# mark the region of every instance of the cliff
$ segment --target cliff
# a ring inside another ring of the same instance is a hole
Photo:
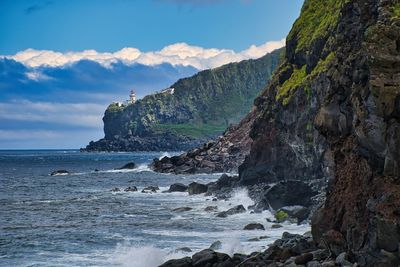
[[[307,181],[314,179],[326,181],[328,185],[326,202],[315,215],[312,224],[313,237],[316,242],[329,248],[333,253],[347,251],[349,256],[361,266],[399,266],[400,220],[400,5],[399,1],[375,0],[307,0],[287,39],[286,54],[284,62],[276,72],[269,85],[255,102],[257,116],[250,131],[253,144],[249,155],[239,169],[240,183],[245,186],[291,179]]]
[[[248,60],[237,63],[231,63],[215,69],[203,71],[189,78],[181,79],[171,86],[175,90],[149,95],[131,105],[119,107],[115,104],[111,104],[107,109],[103,118],[105,137],[97,142],[92,142],[87,146],[87,150],[125,151],[146,150],[181,150],[191,148],[219,135],[230,125],[237,123],[250,111],[253,100],[265,86],[278,65],[282,51],[282,48],[255,60]]]
[[[276,184],[282,187],[277,196],[281,198],[290,197],[294,204],[300,204],[290,195],[296,192],[289,184],[302,182],[316,186],[320,190],[326,187],[326,200],[319,198],[321,205],[314,215],[312,221],[313,242],[330,252],[327,260],[337,257],[336,262],[343,262],[339,255],[345,255],[345,262],[357,262],[359,266],[400,266],[400,41],[400,0],[306,0],[300,15],[287,38],[285,58],[267,87],[254,102],[255,108],[250,114],[249,135],[252,139],[250,152],[239,169],[239,177],[228,182],[227,177],[221,177],[217,184],[247,186],[258,203],[271,204],[269,184]],[[281,254],[267,250],[259,260],[281,261],[277,266],[286,266],[283,262],[288,258],[287,251]],[[211,159],[214,154],[209,150],[205,150]],[[299,255],[292,251],[290,256]]]

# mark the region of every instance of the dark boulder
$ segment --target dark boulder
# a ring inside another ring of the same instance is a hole
[[[159,188],[158,186],[149,186],[147,187],[146,187],[140,192],[145,193],[156,193]]]
[[[189,195],[200,194],[207,192],[208,186],[206,185],[194,182],[193,182],[189,184],[188,189]]]
[[[55,171],[54,171],[49,175],[54,176],[65,176],[71,174],[66,170],[57,170]]]
[[[187,252],[188,253],[193,251],[188,247],[181,247],[183,248],[179,248],[174,251],[177,252]]]
[[[116,187],[112,189],[111,188],[111,192],[120,192],[121,191],[120,188]]]
[[[222,248],[222,242],[218,240],[214,242],[210,245],[209,249],[213,250],[217,250]]]
[[[290,180],[280,182],[265,191],[264,196],[264,200],[266,201],[267,205],[271,207],[275,210],[277,210],[283,207],[288,206],[300,205],[306,207],[312,206],[312,199],[310,199],[318,193],[313,191],[311,187],[307,184],[300,181]]]
[[[135,186],[131,186],[133,187],[129,187],[124,190],[126,192],[134,192],[138,191],[137,187]]]
[[[302,222],[307,219],[310,213],[310,209],[307,208],[303,206],[297,205],[295,206],[286,206],[279,209],[278,212],[281,211],[285,212],[290,218],[298,219],[297,220],[298,223]]]
[[[218,213],[217,217],[225,218],[226,217],[230,215],[232,215],[246,212],[246,210],[243,205],[238,205],[226,211],[225,211]]]
[[[214,266],[212,265],[220,263],[221,264],[230,261],[230,257],[226,254],[216,252],[210,249],[206,249],[197,253],[192,256],[192,262],[194,267]]]
[[[186,257],[184,258],[178,259],[174,259],[170,260],[159,266],[160,267],[192,267],[192,259],[190,257]]]
[[[243,230],[265,230],[264,226],[262,224],[258,223],[251,223],[247,225],[246,225]]]
[[[132,169],[136,168],[136,164],[134,162],[130,162],[128,163],[123,166],[117,169],[120,169],[118,170]]]
[[[188,186],[185,185],[180,183],[174,183],[176,184],[172,184],[167,192],[186,192],[188,190]]]

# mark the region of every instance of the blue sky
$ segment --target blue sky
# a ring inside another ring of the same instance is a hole
[[[83,147],[90,141],[103,137],[101,118],[107,105],[113,101],[122,101],[126,99],[131,88],[135,88],[139,97],[170,86],[178,79],[192,75],[199,70],[216,67],[231,62],[260,57],[266,53],[284,45],[284,39],[300,12],[303,0],[83,0],[0,0],[0,149],[75,148]]]

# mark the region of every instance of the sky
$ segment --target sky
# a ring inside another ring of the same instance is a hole
[[[18,0],[0,0],[0,149],[76,148],[83,147],[91,140],[96,140],[103,137],[101,118],[107,105],[113,101],[121,101],[126,99],[131,88],[136,88],[139,97],[167,87],[174,83],[177,79],[193,75],[200,70],[217,67],[230,62],[259,57],[284,45],[286,36],[300,11],[303,0],[112,0]]]

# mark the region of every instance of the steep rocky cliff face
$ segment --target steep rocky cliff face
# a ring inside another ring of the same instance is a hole
[[[257,117],[250,132],[253,142],[250,154],[239,169],[241,184],[248,185],[291,179],[307,181],[314,179],[328,181],[327,200],[315,216],[312,227],[314,239],[324,245],[340,247],[339,251],[349,251],[361,266],[398,266],[400,235],[400,45],[400,1],[378,0],[306,0],[300,17],[296,22],[287,40],[285,61],[278,69],[267,89],[255,101]]]
[[[140,150],[179,150],[188,149],[220,134],[231,124],[238,123],[251,109],[253,100],[265,86],[278,65],[283,50],[279,49],[261,58],[254,60],[248,60],[237,63],[231,63],[215,69],[200,72],[192,77],[179,80],[170,87],[174,90],[149,95],[133,104],[125,107],[119,107],[115,104],[110,105],[106,111],[103,119],[104,125],[105,138],[89,144],[86,150],[123,150],[127,151]]]

